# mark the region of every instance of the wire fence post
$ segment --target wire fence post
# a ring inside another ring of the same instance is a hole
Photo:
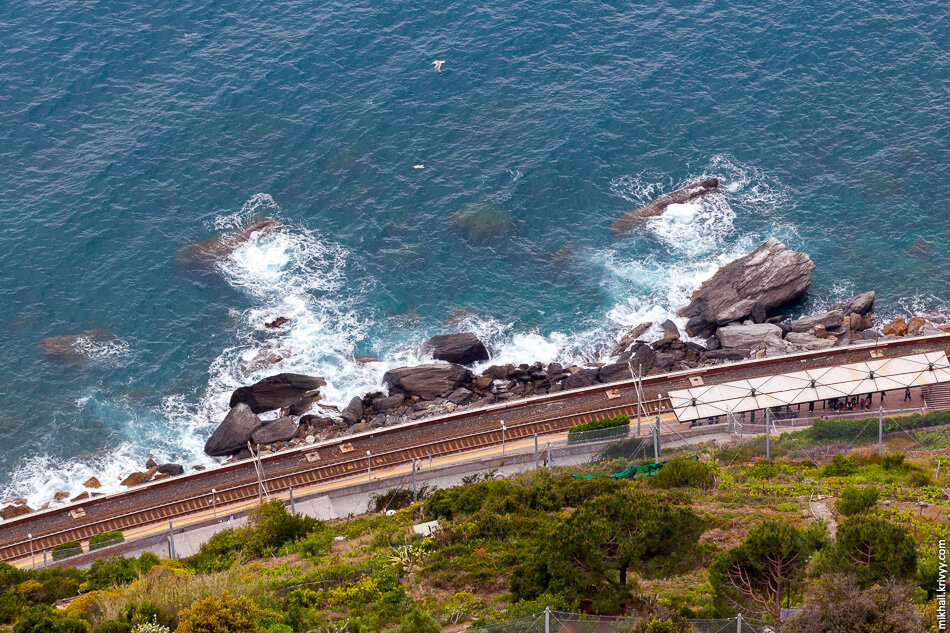
[[[44,569],[48,567],[47,558],[47,553],[44,549],[43,554],[43,565]],[[939,465],[938,468],[939,470]]]
[[[174,540],[173,525],[172,521],[169,519],[168,525],[169,531],[168,535],[169,551],[169,558],[173,560],[177,558],[175,550]]]
[[[879,457],[883,455],[883,405],[879,409],[878,441],[878,453]]]
[[[289,489],[289,501],[291,514],[294,515],[296,514],[295,509],[295,503],[292,485]]]
[[[546,466],[550,467],[551,463],[551,444],[549,440],[547,443],[547,459]]]
[[[654,451],[655,463],[659,463],[660,449],[660,438],[659,417],[657,417],[656,425],[653,430],[654,440]]]
[[[544,629],[545,633],[550,633],[550,619],[551,611],[549,606],[546,605],[544,615]]]
[[[539,455],[538,440],[538,436],[536,432],[534,435],[534,453],[535,469],[538,470],[539,468]]]
[[[742,616],[740,612],[737,616],[737,633],[741,633],[742,631]]]
[[[413,457],[412,466],[412,484],[413,498],[413,502],[418,502],[418,495],[416,473],[417,460]]]
[[[770,409],[766,407],[765,412],[766,440],[766,458],[769,462],[771,458],[770,449],[770,417],[769,415]]]

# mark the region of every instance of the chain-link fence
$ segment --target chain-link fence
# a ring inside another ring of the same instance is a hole
[[[480,627],[467,629],[471,633],[631,633],[644,624],[643,618],[636,616],[598,616],[550,610],[546,610],[538,614]],[[734,618],[691,620],[687,621],[694,633],[776,633],[778,629],[766,623],[738,616]]]

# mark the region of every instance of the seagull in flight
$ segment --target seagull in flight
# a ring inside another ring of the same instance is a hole
[[[445,60],[435,60],[432,63],[437,73],[441,74],[441,68],[442,66],[445,62]]]

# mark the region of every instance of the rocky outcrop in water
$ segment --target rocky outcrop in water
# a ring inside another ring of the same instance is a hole
[[[92,329],[75,334],[48,337],[42,340],[39,345],[40,350],[47,356],[76,367],[82,367],[93,357],[112,346],[114,347],[122,344],[121,340],[111,331],[107,329]]]
[[[207,265],[229,257],[234,250],[251,239],[256,233],[280,231],[284,228],[276,219],[264,216],[256,216],[248,222],[233,232],[226,232],[207,240],[194,243],[179,250],[176,256],[176,263],[183,266],[198,265]]]
[[[272,410],[286,408],[295,408],[299,410],[297,414],[305,413],[311,404],[319,399],[319,389],[326,385],[326,381],[322,378],[290,373],[281,373],[264,379],[247,387],[241,387],[234,391],[230,399],[229,406],[233,408],[240,403],[247,404],[254,413],[260,413]]]
[[[484,344],[472,333],[458,333],[445,335],[433,336],[423,346],[426,352],[431,353],[434,359],[461,365],[469,365],[489,359],[488,351]]]
[[[771,238],[749,254],[723,267],[693,294],[691,302],[678,313],[687,318],[686,331],[691,336],[709,336],[720,326],[749,317],[758,322],[764,321],[768,312],[797,299],[804,293],[810,283],[814,264],[808,254],[792,251],[775,238]]]
[[[647,218],[661,215],[671,204],[683,204],[718,190],[720,184],[718,178],[712,178],[663,194],[643,207],[622,216],[610,225],[610,232],[619,237],[629,232]]]

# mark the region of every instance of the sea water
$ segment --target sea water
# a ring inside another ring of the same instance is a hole
[[[857,292],[875,289],[880,317],[949,309],[950,245],[946,4],[791,2],[676,3],[506,2],[183,2],[176,3],[6,2],[0,9],[0,470],[2,498],[25,496],[35,506],[95,475],[109,491],[147,458],[208,465],[202,444],[226,412],[230,391],[279,370],[324,375],[328,404],[378,388],[386,368],[426,361],[417,344],[433,334],[471,330],[487,341],[495,362],[588,361],[638,322],[672,319],[702,279],[772,236],[811,255],[817,266],[811,288],[795,313],[817,309]],[[721,193],[668,209],[619,241],[609,234],[610,222],[667,191],[710,176],[722,179]],[[179,249],[242,225],[259,213],[281,221],[284,231],[258,234],[208,267],[175,264]],[[88,341],[71,362],[41,352],[43,338],[109,329],[115,338]],[[477,204],[500,219],[498,234],[465,234],[454,215]],[[262,347],[286,358],[268,369],[246,370]],[[263,327],[279,315],[291,319],[281,330]],[[379,363],[357,364],[353,355],[378,356]],[[445,59],[441,75],[430,63]]]

